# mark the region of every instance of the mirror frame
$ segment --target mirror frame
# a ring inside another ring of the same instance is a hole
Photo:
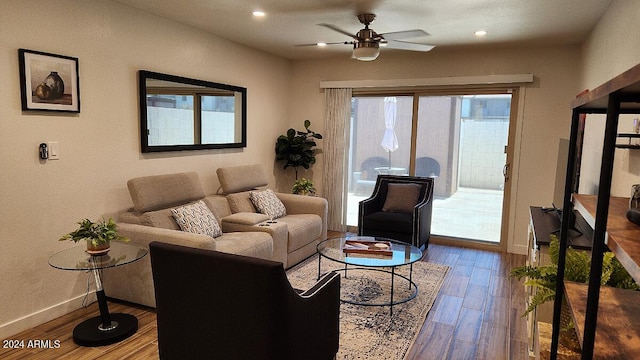
[[[247,89],[243,87],[177,76],[160,73],[144,70],[139,70],[139,99],[140,129],[141,149],[142,153],[195,150],[234,148],[242,148],[246,147],[247,99]],[[240,142],[228,143],[202,144],[174,145],[149,145],[148,140],[147,97],[147,90],[146,85],[147,79],[160,80],[211,88],[232,91],[240,93],[241,103],[239,107],[241,111],[241,138]]]

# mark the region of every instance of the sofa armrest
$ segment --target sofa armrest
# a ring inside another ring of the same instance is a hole
[[[293,329],[289,337],[289,358],[295,358],[303,354],[314,354],[306,358],[321,359],[330,359],[335,357],[339,347],[340,284],[340,274],[332,272],[326,275],[310,289],[300,294],[292,294],[287,305],[289,309],[287,323],[291,325]],[[314,326],[305,326],[312,323]]]
[[[237,232],[266,232],[273,238],[273,255],[272,260],[287,264],[288,232],[288,228],[286,224],[282,222],[278,222],[271,224],[264,223],[270,218],[266,215],[257,213],[251,213],[241,212],[221,218],[221,225],[222,229],[224,233]]]
[[[282,201],[285,206],[287,214],[314,214],[319,216],[322,221],[322,231],[320,241],[324,241],[327,237],[328,225],[327,221],[328,215],[328,203],[326,199],[320,197],[308,196],[294,194],[276,193],[277,197]]]
[[[197,234],[175,230],[128,223],[117,223],[118,234],[129,238],[132,243],[148,248],[148,244],[153,241],[157,241],[167,243],[205,249],[214,250],[216,249],[215,239],[206,235]]]
[[[277,197],[282,201],[286,208],[287,214],[316,214],[322,218],[326,218],[328,206],[327,200],[320,197],[293,194],[281,193],[276,193]]]
[[[335,272],[330,272],[325,274],[310,288],[299,293],[299,296],[305,298],[311,298],[321,291],[327,291],[323,289],[332,281],[337,281],[333,278],[340,278],[339,274]]]
[[[428,246],[428,242],[431,234],[431,226],[433,202],[433,185],[431,185],[425,193],[422,199],[414,208],[414,217],[420,220],[414,222],[414,228],[412,240],[413,244],[421,244],[423,239],[427,239],[425,241],[426,246]]]
[[[226,216],[221,219],[221,222],[230,224],[245,225],[250,225],[248,226],[256,225],[260,223],[264,222],[270,219],[270,217],[264,214],[258,213],[242,212],[237,213]]]

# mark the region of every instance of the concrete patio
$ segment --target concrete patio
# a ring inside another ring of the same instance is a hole
[[[503,191],[467,188],[458,188],[458,191],[448,198],[434,199],[431,231],[434,235],[499,243],[502,211]],[[357,227],[358,202],[369,197],[367,196],[357,196],[349,192],[348,203],[347,225]]]

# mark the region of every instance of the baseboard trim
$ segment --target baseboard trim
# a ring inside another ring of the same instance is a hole
[[[36,312],[1,325],[0,326],[0,338],[5,339],[11,336],[42,324],[81,308],[86,294],[82,294],[82,295],[40,310]],[[87,303],[90,304],[96,301],[95,290],[92,290],[87,297]]]

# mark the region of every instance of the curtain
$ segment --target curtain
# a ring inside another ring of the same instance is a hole
[[[323,153],[324,157],[322,179],[322,195],[328,200],[328,229],[338,231],[346,231],[344,210],[346,205],[345,178],[345,170],[347,166],[348,138],[351,110],[352,89],[342,88],[326,88],[325,93],[325,100],[324,117],[325,127],[323,137],[324,146]]]

